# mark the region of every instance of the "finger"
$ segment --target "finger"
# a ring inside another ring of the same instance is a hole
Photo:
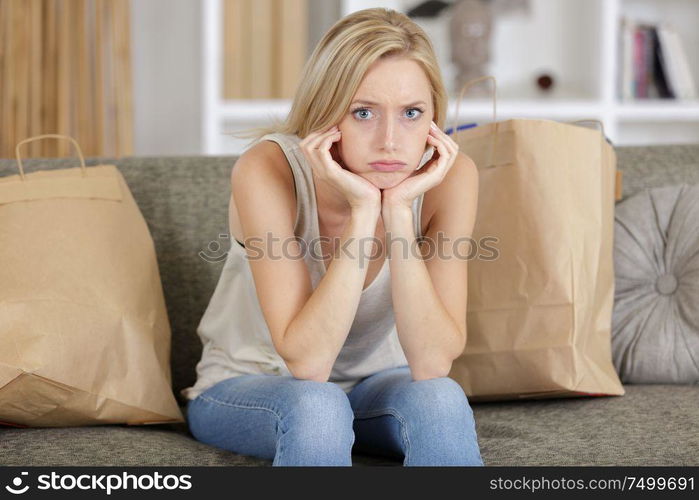
[[[459,149],[459,145],[447,134],[443,133],[440,130],[438,133],[439,134],[438,139],[442,139],[450,154],[455,158],[458,153]]]
[[[312,131],[300,142],[300,146],[302,147],[306,147],[309,143],[315,140],[322,132],[320,131]]]
[[[452,137],[444,132],[436,126],[435,127],[431,127],[430,131],[433,132],[436,137],[440,138],[446,142],[450,145],[450,149],[458,148],[458,144],[454,141]]]
[[[428,141],[431,145],[435,146],[439,155],[438,159],[441,164],[445,160],[447,160],[451,153],[446,143],[438,137],[432,136],[428,136]]]
[[[428,136],[428,140],[432,142],[436,146],[440,156],[437,163],[434,168],[434,170],[442,171],[446,171],[446,167],[449,165],[452,154],[448,149],[445,143],[436,137]],[[431,167],[428,171],[429,172],[433,171]]]
[[[329,150],[333,143],[339,140],[341,136],[341,132],[338,130],[323,135],[318,145],[318,150],[324,151]]]
[[[445,142],[445,144],[451,155],[452,159],[455,158],[458,152],[458,145],[448,138]]]
[[[318,164],[318,166],[324,170],[328,169],[326,158],[321,149],[324,147],[329,149],[329,145],[327,146],[323,146],[325,140],[329,137],[337,136],[339,132],[335,126],[322,133],[318,133],[305,145],[304,152],[311,161],[312,164]],[[330,154],[330,158],[332,161],[332,157]]]
[[[319,131],[313,133],[303,140],[306,142],[305,147],[310,151],[318,148],[323,139],[329,135],[333,134],[337,127],[338,126],[334,126],[324,131]]]
[[[326,136],[322,141],[319,146],[318,150],[323,159],[329,164],[335,163],[330,152],[330,149],[333,143],[337,141],[341,138],[341,131],[336,131],[330,135]]]

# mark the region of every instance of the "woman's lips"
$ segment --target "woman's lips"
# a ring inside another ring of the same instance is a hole
[[[387,172],[395,171],[403,169],[406,165],[403,163],[382,163],[379,162],[375,163],[370,163],[371,167],[378,171]]]

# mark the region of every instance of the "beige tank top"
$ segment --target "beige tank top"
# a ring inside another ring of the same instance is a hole
[[[203,344],[202,356],[196,367],[197,380],[194,386],[182,389],[181,394],[190,400],[218,382],[228,378],[248,374],[291,375],[282,359],[276,352],[256,295],[255,284],[244,247],[232,240],[221,275],[209,304],[197,328],[197,333]],[[381,370],[408,364],[398,339],[392,304],[389,261],[385,260],[383,266],[372,282],[362,292],[357,311],[346,340],[333,366],[329,381],[338,384],[347,393],[362,379]],[[286,156],[294,178],[297,206],[294,234],[306,242],[319,241],[319,233],[315,190],[311,170],[299,146],[300,140],[296,135],[273,133],[264,136],[257,141],[268,140],[278,143]],[[314,253],[309,251],[304,256],[314,290],[325,272],[324,262]],[[412,203],[415,235],[421,237],[421,214],[423,194]],[[421,162],[421,166],[430,158],[425,155]]]

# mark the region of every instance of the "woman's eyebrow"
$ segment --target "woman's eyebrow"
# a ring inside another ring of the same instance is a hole
[[[374,105],[378,105],[381,103],[372,102],[374,101],[362,100],[356,100],[351,103],[353,104],[363,104]],[[420,104],[426,105],[427,104],[423,101],[418,101],[411,103],[403,105],[403,106],[407,107],[408,106],[414,106]]]

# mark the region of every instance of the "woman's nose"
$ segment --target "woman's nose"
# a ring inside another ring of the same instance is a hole
[[[381,132],[381,138],[384,148],[388,150],[394,150],[396,145],[395,128],[396,128],[393,119],[387,119],[382,123]]]

